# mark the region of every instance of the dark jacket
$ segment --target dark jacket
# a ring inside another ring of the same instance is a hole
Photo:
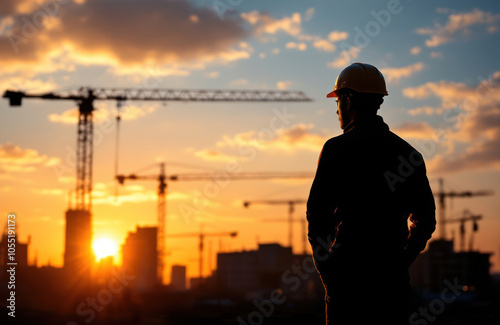
[[[318,248],[319,242],[335,243],[334,251],[346,254],[355,253],[358,259],[381,261],[404,255],[408,266],[424,248],[435,228],[435,203],[426,174],[426,169],[422,155],[408,143],[391,132],[380,116],[353,121],[344,130],[344,134],[330,139],[324,145],[307,205],[307,219],[309,223],[308,238],[313,248]],[[411,222],[409,231],[407,221],[409,217]]]

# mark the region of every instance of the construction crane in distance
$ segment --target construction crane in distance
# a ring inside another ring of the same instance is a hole
[[[155,101],[212,102],[307,102],[312,100],[300,91],[239,90],[198,90],[164,89],[122,88],[100,88],[82,87],[76,89],[38,94],[34,94],[18,91],[6,90],[2,97],[9,99],[10,106],[21,106],[23,98],[50,100],[72,100],[78,104],[79,112],[78,120],[76,172],[77,174],[75,195],[76,201],[76,210],[85,211],[90,215],[91,207],[93,144],[93,122],[94,100],[111,100],[116,101],[119,107],[125,100]]]
[[[469,197],[482,196],[492,195],[495,193],[492,191],[486,191],[488,190],[474,192],[470,191],[458,191],[460,192],[453,191],[445,192],[443,185],[444,181],[441,177],[439,180],[439,191],[434,193],[434,196],[438,197],[439,208],[438,215],[439,235],[442,240],[446,239],[446,234],[445,227],[446,223],[445,210],[446,207],[445,202],[445,198]]]
[[[289,206],[288,211],[288,221],[289,225],[288,238],[289,246],[293,249],[293,216],[295,208],[295,204],[304,204],[308,202],[306,200],[298,199],[293,200],[265,200],[251,201],[247,201],[243,202],[243,206],[246,208],[253,204],[274,205],[281,205],[285,204]]]
[[[124,185],[126,180],[149,180],[158,181],[158,197],[157,210],[158,232],[158,251],[157,255],[158,261],[158,269],[159,283],[161,283],[163,274],[164,266],[165,247],[166,219],[167,214],[166,209],[167,181],[188,181],[211,180],[216,179],[221,176],[214,173],[201,173],[181,174],[171,175],[167,176],[165,170],[165,163],[159,163],[160,170],[159,174],[153,175],[140,175],[134,174],[114,176],[120,185]],[[240,173],[232,175],[231,174],[225,175],[231,180],[247,180],[270,179],[293,178],[312,178],[314,173],[298,172],[252,172],[248,173]]]
[[[165,242],[164,237],[166,206],[166,191],[167,187],[165,171],[165,166],[162,162],[160,165],[160,171],[158,175],[149,175],[143,176],[132,174],[127,176],[123,175],[115,175],[116,179],[120,185],[124,185],[125,180],[158,180],[159,184],[157,194],[158,194],[157,209],[158,234],[157,237],[157,271],[158,283],[161,284],[163,279],[164,260],[165,250]]]
[[[478,231],[478,221],[482,219],[482,215],[473,215],[470,211],[466,209],[463,213],[463,217],[454,219],[450,219],[446,220],[446,223],[460,223],[460,247],[461,251],[465,251],[465,222],[472,221],[473,225],[471,236],[469,243],[469,251],[473,251],[473,241],[474,233]]]
[[[205,237],[222,237],[227,236],[231,237],[235,237],[239,234],[235,231],[231,232],[226,232],[208,233],[203,231],[203,226],[200,226],[200,233],[189,233],[173,234],[169,234],[167,238],[172,238],[195,237],[199,237],[199,278],[202,279],[203,277],[203,259],[204,241]]]
[[[300,91],[246,90],[193,90],[169,89],[119,88],[100,88],[82,87],[77,89],[71,89],[63,91],[35,94],[18,91],[6,90],[2,97],[9,99],[10,106],[21,106],[23,98],[50,100],[68,100],[77,102],[79,112],[78,116],[76,162],[75,209],[67,209],[66,214],[66,229],[80,229],[80,239],[66,233],[65,256],[65,267],[74,256],[83,264],[74,267],[78,269],[83,265],[90,265],[92,259],[91,254],[92,222],[92,199],[93,145],[94,134],[93,120],[94,102],[98,100],[109,100],[116,101],[118,108],[127,100],[154,101],[215,102],[308,102],[313,100]],[[84,250],[87,254],[78,254],[78,250]]]
[[[291,221],[294,222],[300,222],[300,223],[302,227],[302,249],[303,255],[307,255],[307,237],[306,232],[307,234],[306,223],[306,218],[295,218]],[[290,220],[283,218],[267,218],[262,221],[269,222],[285,222],[290,223]]]

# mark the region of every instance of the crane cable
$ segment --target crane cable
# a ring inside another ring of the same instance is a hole
[[[121,122],[120,108],[122,107],[123,103],[122,101],[118,100],[116,104],[117,108],[116,119],[116,131],[115,152],[115,180],[118,175],[119,157],[119,151],[120,129],[120,120]],[[115,203],[118,203],[118,190],[119,192],[118,182],[116,182],[115,185]]]

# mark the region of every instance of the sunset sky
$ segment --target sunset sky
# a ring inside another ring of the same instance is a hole
[[[127,102],[122,109],[119,173],[158,174],[160,161],[167,162],[167,174],[226,171],[230,162],[242,172],[314,171],[321,147],[328,138],[341,134],[334,101],[325,98],[341,69],[353,62],[368,62],[378,67],[386,77],[389,94],[379,113],[394,131],[424,153],[432,189],[438,191],[438,178],[445,178],[446,190],[494,190],[494,196],[448,201],[447,218],[461,217],[465,208],[483,216],[473,242],[476,249],[492,253],[493,270],[500,271],[500,63],[500,1],[329,1],[199,0],[195,1],[135,0],[2,0],[0,7],[0,92],[9,89],[40,93],[84,86],[205,89],[277,89],[302,90],[315,101],[308,103],[225,103]],[[68,192],[74,188],[77,109],[74,102],[24,99],[22,107],[10,108],[6,99],[0,100],[0,212],[5,221],[9,212],[17,213],[17,230],[23,242],[31,234],[30,259],[38,258],[38,264],[62,266],[64,245],[64,213],[68,206]],[[257,243],[287,243],[287,223],[263,222],[267,218],[286,218],[288,206],[241,206],[244,200],[306,199],[312,180],[287,180],[265,181],[232,181],[216,184],[210,181],[168,183],[167,234],[198,232],[202,223],[206,232],[239,231],[238,237],[207,238],[205,254],[212,253],[211,266],[215,268],[215,252],[257,248]],[[119,246],[137,225],[156,225],[156,181],[127,181],[116,202],[114,177],[116,126],[114,120],[117,110],[114,102],[97,102],[95,120],[93,219],[94,238],[109,238]],[[167,239],[167,265],[186,264],[189,276],[197,276],[198,239],[194,237]],[[294,224],[294,252],[301,252],[301,223]],[[447,237],[458,236],[458,224],[448,225]],[[305,205],[297,205],[295,218],[305,218]],[[473,224],[466,225],[468,243]],[[185,206],[195,207],[195,211],[186,212]]]

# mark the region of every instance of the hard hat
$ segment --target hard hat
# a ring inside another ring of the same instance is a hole
[[[337,92],[342,89],[351,89],[357,92],[366,93],[380,94],[385,96],[388,95],[385,80],[381,72],[377,68],[372,65],[364,63],[354,63],[343,69],[337,78],[335,83],[334,90],[326,95],[328,98],[333,97],[337,97]]]

